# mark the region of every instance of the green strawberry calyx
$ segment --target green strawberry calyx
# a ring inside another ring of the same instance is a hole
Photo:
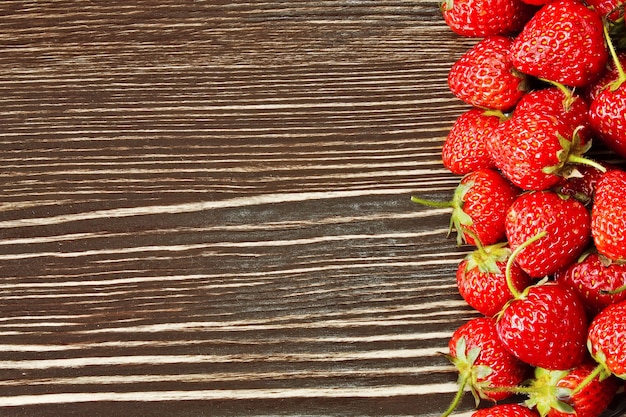
[[[545,417],[555,410],[564,414],[575,414],[575,410],[567,401],[572,397],[572,390],[568,388],[558,386],[558,383],[569,374],[572,370],[548,370],[540,367],[536,367],[534,373],[534,377],[520,386],[514,387],[489,387],[485,388],[485,392],[510,392],[519,395],[524,395],[528,399],[522,404],[526,407],[537,410],[541,417]]]
[[[506,262],[511,254],[511,250],[507,247],[508,243],[504,242],[486,246],[483,246],[478,238],[474,236],[470,231],[464,231],[471,235],[476,243],[477,248],[466,256],[467,264],[466,262],[465,272],[476,268],[482,273],[500,274],[503,272],[497,264]]]
[[[462,182],[456,187],[453,198],[451,201],[442,202],[423,199],[416,196],[411,196],[411,201],[424,205],[437,208],[452,208],[452,211],[448,233],[448,237],[454,229],[457,233],[457,244],[460,245],[465,241],[465,232],[469,226],[473,224],[472,218],[463,210],[463,206],[466,194],[474,185],[474,181],[468,181],[464,183]]]
[[[572,370],[548,370],[537,366],[534,371],[534,377],[520,386],[512,388],[508,387],[504,388],[486,388],[485,391],[490,392],[494,392],[505,391],[520,395],[524,395],[528,399],[523,403],[526,407],[537,410],[541,417],[545,417],[556,411],[563,414],[571,414],[576,415],[576,411],[570,403],[573,396],[580,391],[578,387],[582,388],[583,381],[577,388],[573,390],[567,387],[563,387],[559,386],[559,382],[569,375]],[[599,374],[595,373],[587,377],[588,381],[585,385],[596,378]]]
[[[545,167],[542,170],[545,174],[556,175],[566,178],[578,177],[582,176],[576,168],[577,164],[589,165],[602,172],[606,172],[606,168],[594,160],[582,156],[591,149],[592,141],[588,141],[584,144],[580,137],[580,132],[585,126],[577,126],[574,130],[571,140],[569,140],[558,133],[557,135],[561,148],[556,154],[558,162],[554,165]]]
[[[571,414],[575,413],[574,408],[566,402],[572,395],[572,390],[568,388],[558,386],[559,381],[569,375],[570,370],[549,370],[538,367],[535,370],[534,378],[528,387],[520,388],[517,392],[521,394],[525,394],[529,397],[524,403],[527,407],[536,409],[542,417],[547,416],[551,411],[555,410],[562,413]]]
[[[452,414],[457,407],[461,400],[465,391],[468,386],[473,395],[477,407],[481,399],[487,398],[485,394],[487,388],[492,384],[484,379],[494,371],[488,365],[477,365],[476,363],[481,351],[480,347],[474,347],[468,350],[465,337],[460,337],[455,344],[456,356],[446,355],[458,371],[458,384],[459,388],[456,394],[448,408],[440,417],[447,417]]]
[[[444,11],[452,10],[454,5],[454,1],[452,0],[444,0],[440,5],[440,9]]]

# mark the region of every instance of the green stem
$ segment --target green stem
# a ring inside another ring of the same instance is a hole
[[[516,257],[518,256],[520,252],[533,243],[543,237],[547,234],[544,230],[535,235],[524,242],[513,251],[507,261],[505,272],[506,281],[509,290],[515,299],[519,299],[521,297],[521,293],[515,287],[512,280],[511,273],[512,267]]]
[[[608,29],[608,25],[605,20],[603,27],[606,42],[615,66],[617,70],[619,75],[617,79],[609,85],[612,92],[621,86],[622,83],[626,82],[626,73],[623,68],[620,62],[619,58],[613,45],[610,36]]]
[[[549,80],[542,78],[538,78],[542,81],[552,85],[562,92],[565,97],[562,102],[565,111],[569,111],[570,108],[574,101],[573,91],[563,84],[555,81]]]
[[[502,121],[504,121],[508,118],[507,117],[502,111],[498,110],[490,109],[488,109],[483,112],[483,115],[488,116],[494,116],[499,118],[501,122]]]
[[[442,417],[447,417],[452,414],[457,407],[464,393],[468,380],[468,378],[463,378],[459,383],[459,388],[454,398],[448,408],[441,416]]]
[[[579,164],[591,166],[603,173],[607,171],[606,168],[599,163],[593,160],[580,156],[574,155],[570,155],[568,158],[568,162],[574,163],[575,164]]]
[[[459,231],[459,233],[466,234],[472,237],[473,240],[476,247],[477,252],[480,254],[481,258],[485,258],[488,255],[482,243],[477,235],[471,231],[466,228],[462,227],[460,228],[463,229]]]
[[[604,294],[614,295],[620,293],[624,291],[626,291],[626,285],[625,285],[613,290],[606,290],[600,291]]]
[[[500,393],[504,392],[511,393],[516,395],[527,394],[531,394],[536,391],[530,387],[516,386],[511,387],[486,387],[482,388],[483,391],[489,393]]]
[[[420,204],[432,207],[439,208],[448,208],[453,207],[453,206],[452,202],[444,202],[427,200],[419,198],[415,196],[412,196],[410,201]]]
[[[571,398],[572,397],[581,391],[599,375],[601,374],[604,368],[603,364],[598,364],[594,369],[584,380],[579,383],[575,389],[571,392],[570,397]]]

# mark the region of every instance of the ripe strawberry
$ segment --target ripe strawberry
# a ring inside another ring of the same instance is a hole
[[[555,186],[562,178],[570,175],[576,165],[583,163],[597,165],[593,162],[583,157],[592,144],[581,134],[585,131],[577,129],[565,120],[546,112],[523,111],[515,114],[509,119],[501,123],[488,139],[487,147],[497,167],[502,171],[503,175],[517,186],[526,190],[544,190]]]
[[[617,68],[619,74],[616,80],[609,84],[609,86],[598,93],[590,105],[589,116],[590,125],[597,135],[605,144],[622,157],[626,157],[626,75],[617,57],[614,56],[614,64]]]
[[[539,414],[537,412],[526,407],[518,404],[500,404],[491,407],[478,410],[473,413],[470,417],[539,417]]]
[[[539,278],[552,274],[566,267],[579,257],[587,246],[591,239],[591,216],[583,204],[574,199],[564,198],[552,191],[541,191],[521,194],[508,210],[505,223],[506,235],[512,250],[521,250],[515,259],[519,266],[532,277]],[[522,246],[533,237],[544,231],[545,236],[525,247]]]
[[[597,183],[595,197],[591,215],[591,231],[596,248],[602,254],[614,261],[622,262],[626,260],[626,217],[624,214],[626,211],[626,171],[615,169],[607,172],[603,175]]]
[[[534,13],[535,9],[519,0],[444,0],[440,7],[444,20],[451,30],[461,36],[480,38],[495,35],[508,35],[519,32]]]
[[[483,168],[496,168],[492,159],[486,148],[486,138],[500,124],[500,117],[492,115],[481,109],[473,108],[460,115],[453,124],[442,147],[442,157],[443,165],[453,173],[459,175],[464,175]]]
[[[555,282],[548,282],[530,286],[505,307],[498,317],[496,324],[497,333],[507,350],[524,362],[532,366],[555,370],[569,369],[580,364],[586,356],[585,341],[587,333],[587,317],[582,303],[573,291]]]
[[[464,176],[457,187],[452,201],[441,203],[424,200],[414,196],[411,200],[417,203],[438,207],[453,207],[450,228],[457,231],[457,240],[460,245],[464,241],[470,244],[476,244],[474,236],[484,245],[488,245],[499,242],[505,237],[504,221],[507,210],[519,194],[519,190],[494,170],[488,169],[481,169]]]
[[[599,94],[602,91],[607,88],[619,78],[619,72],[614,62],[610,62],[607,69],[603,72],[601,76],[583,90],[583,94],[588,103],[592,103]],[[626,65],[626,51],[621,51],[617,55],[619,62],[622,68]]]
[[[598,364],[601,377],[607,377],[612,374],[622,379],[626,379],[626,300],[622,302],[608,306],[594,318],[589,326],[587,341],[589,352]]]
[[[459,264],[456,275],[458,291],[465,301],[472,307],[485,316],[491,317],[497,314],[513,296],[508,287],[505,273],[507,261],[511,254],[510,249],[503,246],[507,243],[501,243],[484,247],[480,245]],[[513,264],[510,273],[512,282],[519,293],[527,287],[532,284],[532,280],[517,264]]]
[[[611,293],[611,291],[617,290],[626,285],[626,265],[622,264],[612,263],[606,260],[603,256],[596,253],[587,254],[583,259],[569,266],[566,270],[558,272],[555,276],[557,281],[575,291],[582,301],[590,315],[595,315],[609,305],[626,300],[626,291]]]
[[[515,70],[509,58],[509,53],[512,42],[510,38],[502,36],[491,36],[483,39],[475,45],[453,64],[448,74],[448,84],[451,91],[455,96],[472,106],[505,111],[513,108],[527,90],[526,83],[526,76]]]
[[[608,59],[608,54],[603,35],[603,23],[599,15],[577,0],[555,0],[541,8],[525,26],[514,42],[511,48],[511,59],[515,67],[522,72],[537,77],[561,83],[573,87],[582,87],[593,81],[602,71]]]
[[[512,393],[502,389],[491,393],[485,388],[496,387],[500,388],[515,387],[525,380],[528,375],[530,368],[507,351],[503,346],[496,332],[494,319],[485,317],[479,317],[470,320],[456,329],[449,341],[449,358],[459,372],[459,392],[443,416],[451,414],[457,406],[460,400],[462,392],[468,387],[474,396],[477,403],[482,399],[497,401],[510,397]]]
[[[566,122],[568,124],[575,127],[581,126],[588,127],[589,123],[588,116],[589,106],[586,99],[563,85],[557,84],[552,86],[536,90],[530,91],[520,99],[514,111],[515,116],[527,112],[531,114],[536,113],[547,113]]]
[[[608,378],[601,381],[597,376],[589,382],[580,391],[576,392],[577,386],[593,373],[596,366],[593,362],[587,361],[572,369],[551,371],[541,368],[536,368],[534,378],[527,389],[528,399],[524,404],[530,408],[536,408],[542,417],[565,417],[569,416],[586,417],[599,417],[608,407],[620,386],[616,378]]]

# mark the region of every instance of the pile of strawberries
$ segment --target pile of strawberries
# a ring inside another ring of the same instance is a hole
[[[458,35],[476,38],[476,44],[452,66],[447,79],[451,92],[471,107],[455,121],[441,150],[444,167],[462,177],[451,202],[433,202],[412,196],[416,203],[452,207],[451,228],[456,230],[459,244],[473,245],[471,252],[457,267],[458,292],[480,315],[457,328],[449,342],[449,358],[459,371],[459,392],[442,416],[450,415],[468,389],[476,399],[475,417],[558,416],[598,417],[624,392],[626,373],[626,172],[622,166],[626,153],[626,27],[622,0],[447,0],[440,6],[447,25]],[[604,157],[588,157],[593,141],[593,153]]]

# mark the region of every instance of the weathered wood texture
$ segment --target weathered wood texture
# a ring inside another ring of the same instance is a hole
[[[458,298],[453,273],[465,250],[446,237],[449,211],[415,206],[408,199],[413,192],[435,199],[447,199],[459,179],[442,169],[438,150],[454,118],[467,108],[449,94],[445,80],[449,65],[475,41],[454,36],[443,23],[435,1],[197,1],[163,0],[146,2],[63,0],[55,1],[3,1],[0,6],[0,410],[2,416],[61,416],[402,415],[439,416],[456,391],[455,372],[441,354],[454,327],[475,314]],[[457,415],[468,415],[472,402],[467,398]]]

